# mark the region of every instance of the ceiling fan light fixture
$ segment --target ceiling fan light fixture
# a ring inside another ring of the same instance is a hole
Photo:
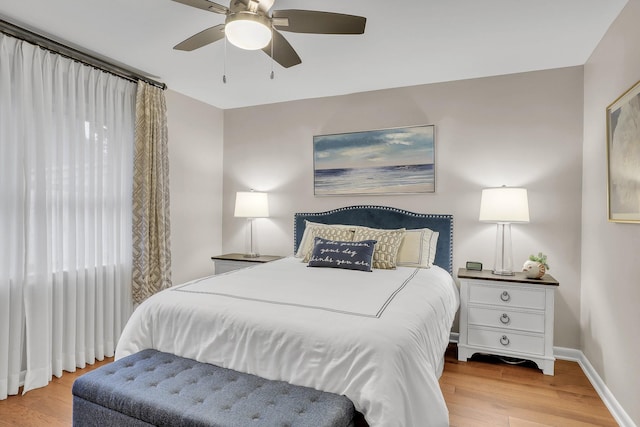
[[[240,12],[229,15],[226,20],[224,30],[227,38],[233,45],[246,50],[256,50],[261,49],[267,46],[271,40],[272,34],[268,18],[262,15],[251,12]]]

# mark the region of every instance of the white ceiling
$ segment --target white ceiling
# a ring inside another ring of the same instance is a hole
[[[366,34],[359,36],[341,36],[283,33],[301,57],[303,64],[285,69],[274,63],[261,51],[243,51],[228,44],[226,56],[227,84],[222,83],[225,61],[224,42],[220,41],[192,52],[173,51],[173,45],[202,30],[223,22],[224,17],[168,0],[0,0],[0,15],[6,20],[143,71],[168,85],[171,89],[223,109],[470,78],[580,65],[584,64],[610,25],[628,0],[418,0],[410,2],[371,0],[276,0],[273,9],[312,9],[367,16]],[[268,78],[273,65],[275,80]],[[220,4],[229,5],[229,0],[219,0]]]

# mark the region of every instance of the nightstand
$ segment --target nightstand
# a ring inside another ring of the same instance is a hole
[[[490,270],[476,271],[460,268],[457,275],[460,280],[460,328],[458,348],[458,360],[465,361],[476,353],[490,354],[534,361],[545,375],[553,375],[555,358],[553,354],[554,294],[559,284],[553,277],[547,274],[540,279],[529,279],[521,272],[516,272],[514,276],[493,275]]]
[[[214,263],[214,274],[219,274],[252,266],[260,263],[264,263],[274,261],[283,258],[282,256],[261,255],[261,256],[250,258],[245,257],[244,254],[234,253],[211,257]]]

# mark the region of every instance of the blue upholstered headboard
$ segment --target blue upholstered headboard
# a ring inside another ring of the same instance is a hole
[[[336,224],[359,225],[374,228],[392,229],[401,228],[411,229],[428,228],[439,233],[436,251],[435,264],[451,273],[453,266],[452,260],[453,248],[453,216],[442,214],[426,214],[416,213],[396,208],[381,206],[360,205],[340,208],[324,212],[312,213],[295,213],[294,218],[294,254],[300,243],[305,227],[305,220],[326,224]]]

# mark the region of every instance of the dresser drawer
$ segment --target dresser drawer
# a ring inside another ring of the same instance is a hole
[[[469,287],[469,303],[484,304],[488,304],[507,307],[516,307],[545,310],[545,291],[542,289],[532,289],[518,288],[513,286],[505,287],[482,284],[472,283]]]
[[[544,333],[545,323],[545,318],[543,312],[524,312],[471,306],[468,310],[468,325],[486,326],[512,330],[518,330],[539,333]]]
[[[544,335],[528,335],[516,333],[506,330],[494,330],[468,327],[468,341],[469,345],[487,348],[488,352],[492,350],[515,352],[539,355],[544,355]]]

